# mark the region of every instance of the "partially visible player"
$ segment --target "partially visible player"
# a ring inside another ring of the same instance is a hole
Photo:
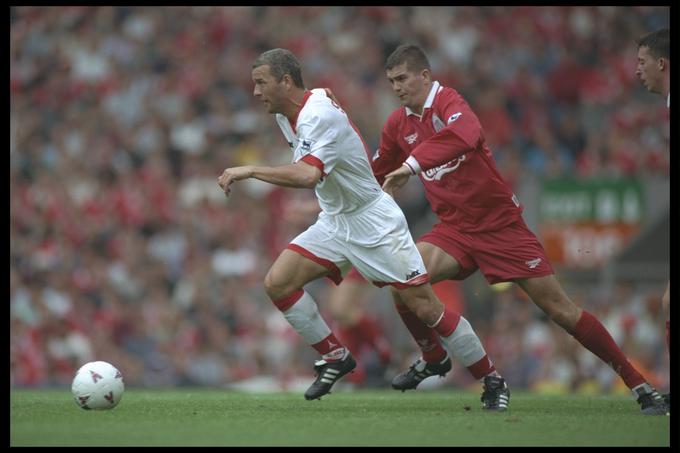
[[[666,100],[666,105],[670,109],[670,31],[666,28],[649,33],[638,40],[638,61],[636,75],[650,92],[661,94]],[[670,356],[670,280],[662,298],[663,313],[666,319],[666,342]],[[670,409],[670,392],[663,396]]]
[[[367,361],[374,355],[375,366],[370,369],[358,361],[356,372],[348,377],[349,381],[359,386],[371,384],[377,376],[380,380],[391,361],[392,353],[382,325],[378,319],[369,312],[366,305],[368,301],[367,296],[372,287],[355,269],[351,269],[347,274],[340,285],[329,289],[327,306],[338,328],[338,338],[352,350],[357,357],[362,355]],[[371,375],[372,370],[376,376]]]
[[[293,153],[293,164],[275,167],[249,165],[225,169],[217,181],[227,197],[231,192],[231,184],[236,181],[253,178],[281,186],[300,188],[314,188],[322,211],[314,224],[295,238],[276,259],[265,278],[264,284],[267,294],[293,328],[322,356],[315,364],[316,379],[304,395],[307,400],[317,399],[330,392],[334,383],[355,368],[356,363],[349,350],[337,338],[320,315],[316,302],[303,288],[309,282],[326,276],[339,284],[346,270],[352,265],[369,281],[379,287],[389,285],[418,319],[433,329],[446,347],[463,362],[476,362],[486,369],[487,374],[494,374],[495,370],[481,344],[473,342],[471,327],[465,318],[445,308],[433,292],[423,261],[411,237],[404,214],[391,197],[383,191],[373,175],[363,139],[346,114],[324,89],[306,90],[298,60],[289,50],[273,49],[260,55],[252,65],[253,95],[274,115]]]
[[[433,284],[443,279],[464,279],[480,268],[489,283],[516,282],[540,309],[590,351],[613,368],[635,395],[644,415],[665,415],[668,409],[661,396],[630,363],[603,325],[590,313],[574,304],[565,293],[555,276],[541,244],[522,219],[522,207],[498,171],[478,119],[465,100],[454,89],[442,86],[433,80],[428,60],[423,50],[414,45],[401,45],[388,57],[385,67],[387,78],[403,106],[392,113],[384,126],[379,147],[373,159],[373,171],[387,193],[391,193],[417,174],[424,185],[426,196],[440,223],[418,240],[418,246]],[[393,292],[396,304],[404,304],[400,294]],[[437,366],[428,362],[427,367]]]

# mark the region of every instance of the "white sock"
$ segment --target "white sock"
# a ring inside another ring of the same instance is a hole
[[[465,318],[461,316],[458,324],[452,334],[447,337],[440,337],[444,345],[451,355],[464,366],[467,367],[481,360],[486,354],[480,340],[472,328],[470,324]]]
[[[320,314],[316,303],[312,297],[305,290],[302,296],[292,307],[282,313],[289,323],[303,338],[309,345],[316,344],[330,335],[331,331],[329,327]]]

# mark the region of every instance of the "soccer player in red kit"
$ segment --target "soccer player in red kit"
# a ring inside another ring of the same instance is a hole
[[[447,279],[465,279],[479,268],[490,284],[509,281],[517,283],[540,309],[584,346],[615,370],[637,398],[644,415],[665,415],[668,409],[661,396],[630,363],[603,325],[593,316],[573,303],[567,296],[556,278],[542,246],[522,219],[522,207],[497,170],[480,123],[468,104],[454,89],[442,86],[433,80],[428,59],[418,46],[405,44],[400,46],[388,57],[385,67],[387,77],[402,106],[391,114],[383,128],[379,148],[373,158],[372,169],[387,194],[404,185],[410,176],[418,175],[423,183],[428,201],[440,222],[416,242],[432,283]],[[406,326],[428,334],[422,341],[426,344],[439,341],[437,337],[416,323]],[[399,295],[392,292],[400,313],[405,310]],[[400,380],[407,372],[394,378]]]
[[[658,93],[666,98],[666,105],[670,109],[670,31],[666,28],[647,34],[638,40],[638,64],[636,70],[636,75],[650,92]],[[662,301],[663,312],[666,319],[666,342],[670,355],[670,282],[668,282]],[[670,409],[670,392],[663,397]]]

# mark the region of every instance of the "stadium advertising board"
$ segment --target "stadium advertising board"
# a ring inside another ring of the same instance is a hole
[[[588,180],[566,179],[548,179],[543,181],[538,202],[539,220],[539,231],[548,256],[553,263],[572,267],[591,268],[601,266],[609,258],[621,250],[640,230],[645,210],[642,184],[635,178],[601,178]]]

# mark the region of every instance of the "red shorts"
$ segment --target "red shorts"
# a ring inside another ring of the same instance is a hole
[[[440,223],[435,225],[432,230],[419,238],[417,242],[428,242],[440,248],[457,260],[461,267],[460,272],[456,275],[455,280],[463,280],[472,274],[479,268],[487,280],[491,284],[523,278],[539,277],[554,274],[553,268],[548,260],[544,249],[534,234],[526,225],[524,221],[520,220],[497,231],[476,233],[463,233],[458,231],[451,225]]]

